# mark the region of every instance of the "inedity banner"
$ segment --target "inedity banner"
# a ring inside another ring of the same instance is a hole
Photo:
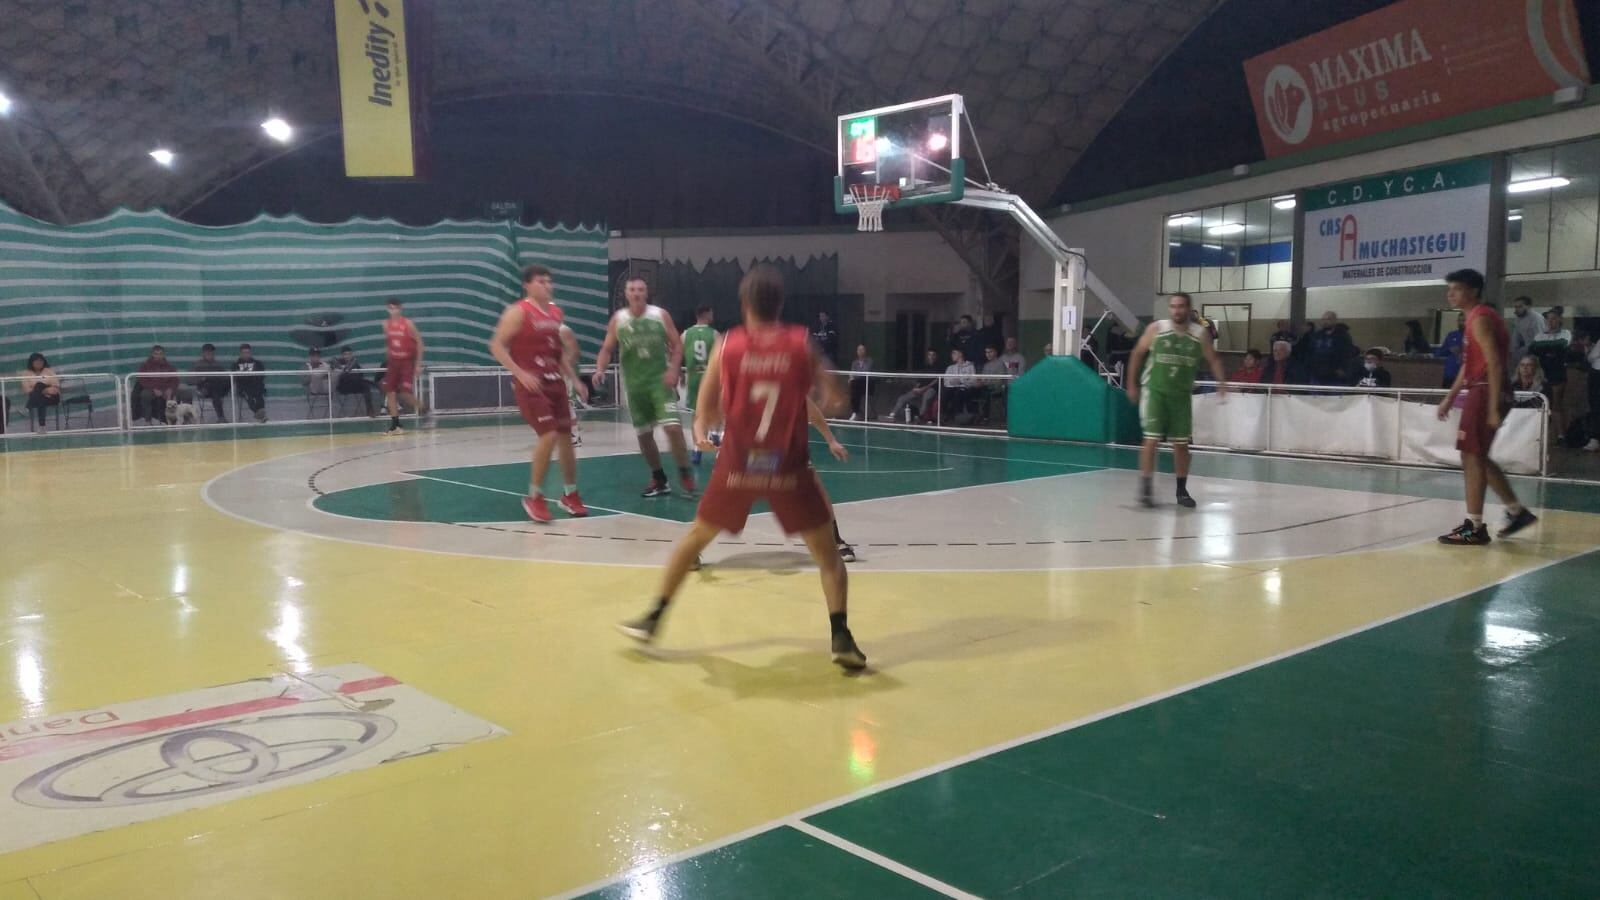
[[[1562,87],[1588,85],[1589,73],[1572,0],[1404,0],[1246,61],[1245,70],[1266,154],[1272,157],[1553,92]]]
[[[352,178],[412,178],[425,176],[427,104],[429,92],[428,27],[430,23],[425,0],[334,0],[343,135],[346,175]]]

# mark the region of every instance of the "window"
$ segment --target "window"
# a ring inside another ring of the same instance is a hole
[[[1198,293],[1290,287],[1293,240],[1294,196],[1285,195],[1168,214],[1162,224],[1165,253],[1161,287],[1164,294],[1179,291]]]
[[[1507,273],[1511,275],[1556,272],[1594,271],[1597,267],[1597,248],[1600,238],[1600,140],[1591,140],[1511,154],[1509,167],[1510,187],[1507,196]]]

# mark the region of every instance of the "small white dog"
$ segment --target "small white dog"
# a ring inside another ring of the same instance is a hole
[[[196,424],[198,420],[196,408],[192,403],[180,403],[175,400],[169,400],[166,407],[166,418],[168,423],[172,425],[187,424]]]

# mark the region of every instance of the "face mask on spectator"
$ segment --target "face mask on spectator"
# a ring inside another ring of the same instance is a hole
[[[1375,371],[1378,367],[1376,363],[1372,362],[1366,362],[1364,365],[1366,370],[1370,372]]]

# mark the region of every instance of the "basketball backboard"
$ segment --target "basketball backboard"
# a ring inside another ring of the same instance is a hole
[[[854,211],[853,185],[883,185],[895,189],[888,205],[894,207],[957,201],[964,195],[965,168],[961,153],[961,123],[965,113],[962,95],[953,94],[839,116],[838,121],[838,170],[834,187],[835,210],[842,214]]]

